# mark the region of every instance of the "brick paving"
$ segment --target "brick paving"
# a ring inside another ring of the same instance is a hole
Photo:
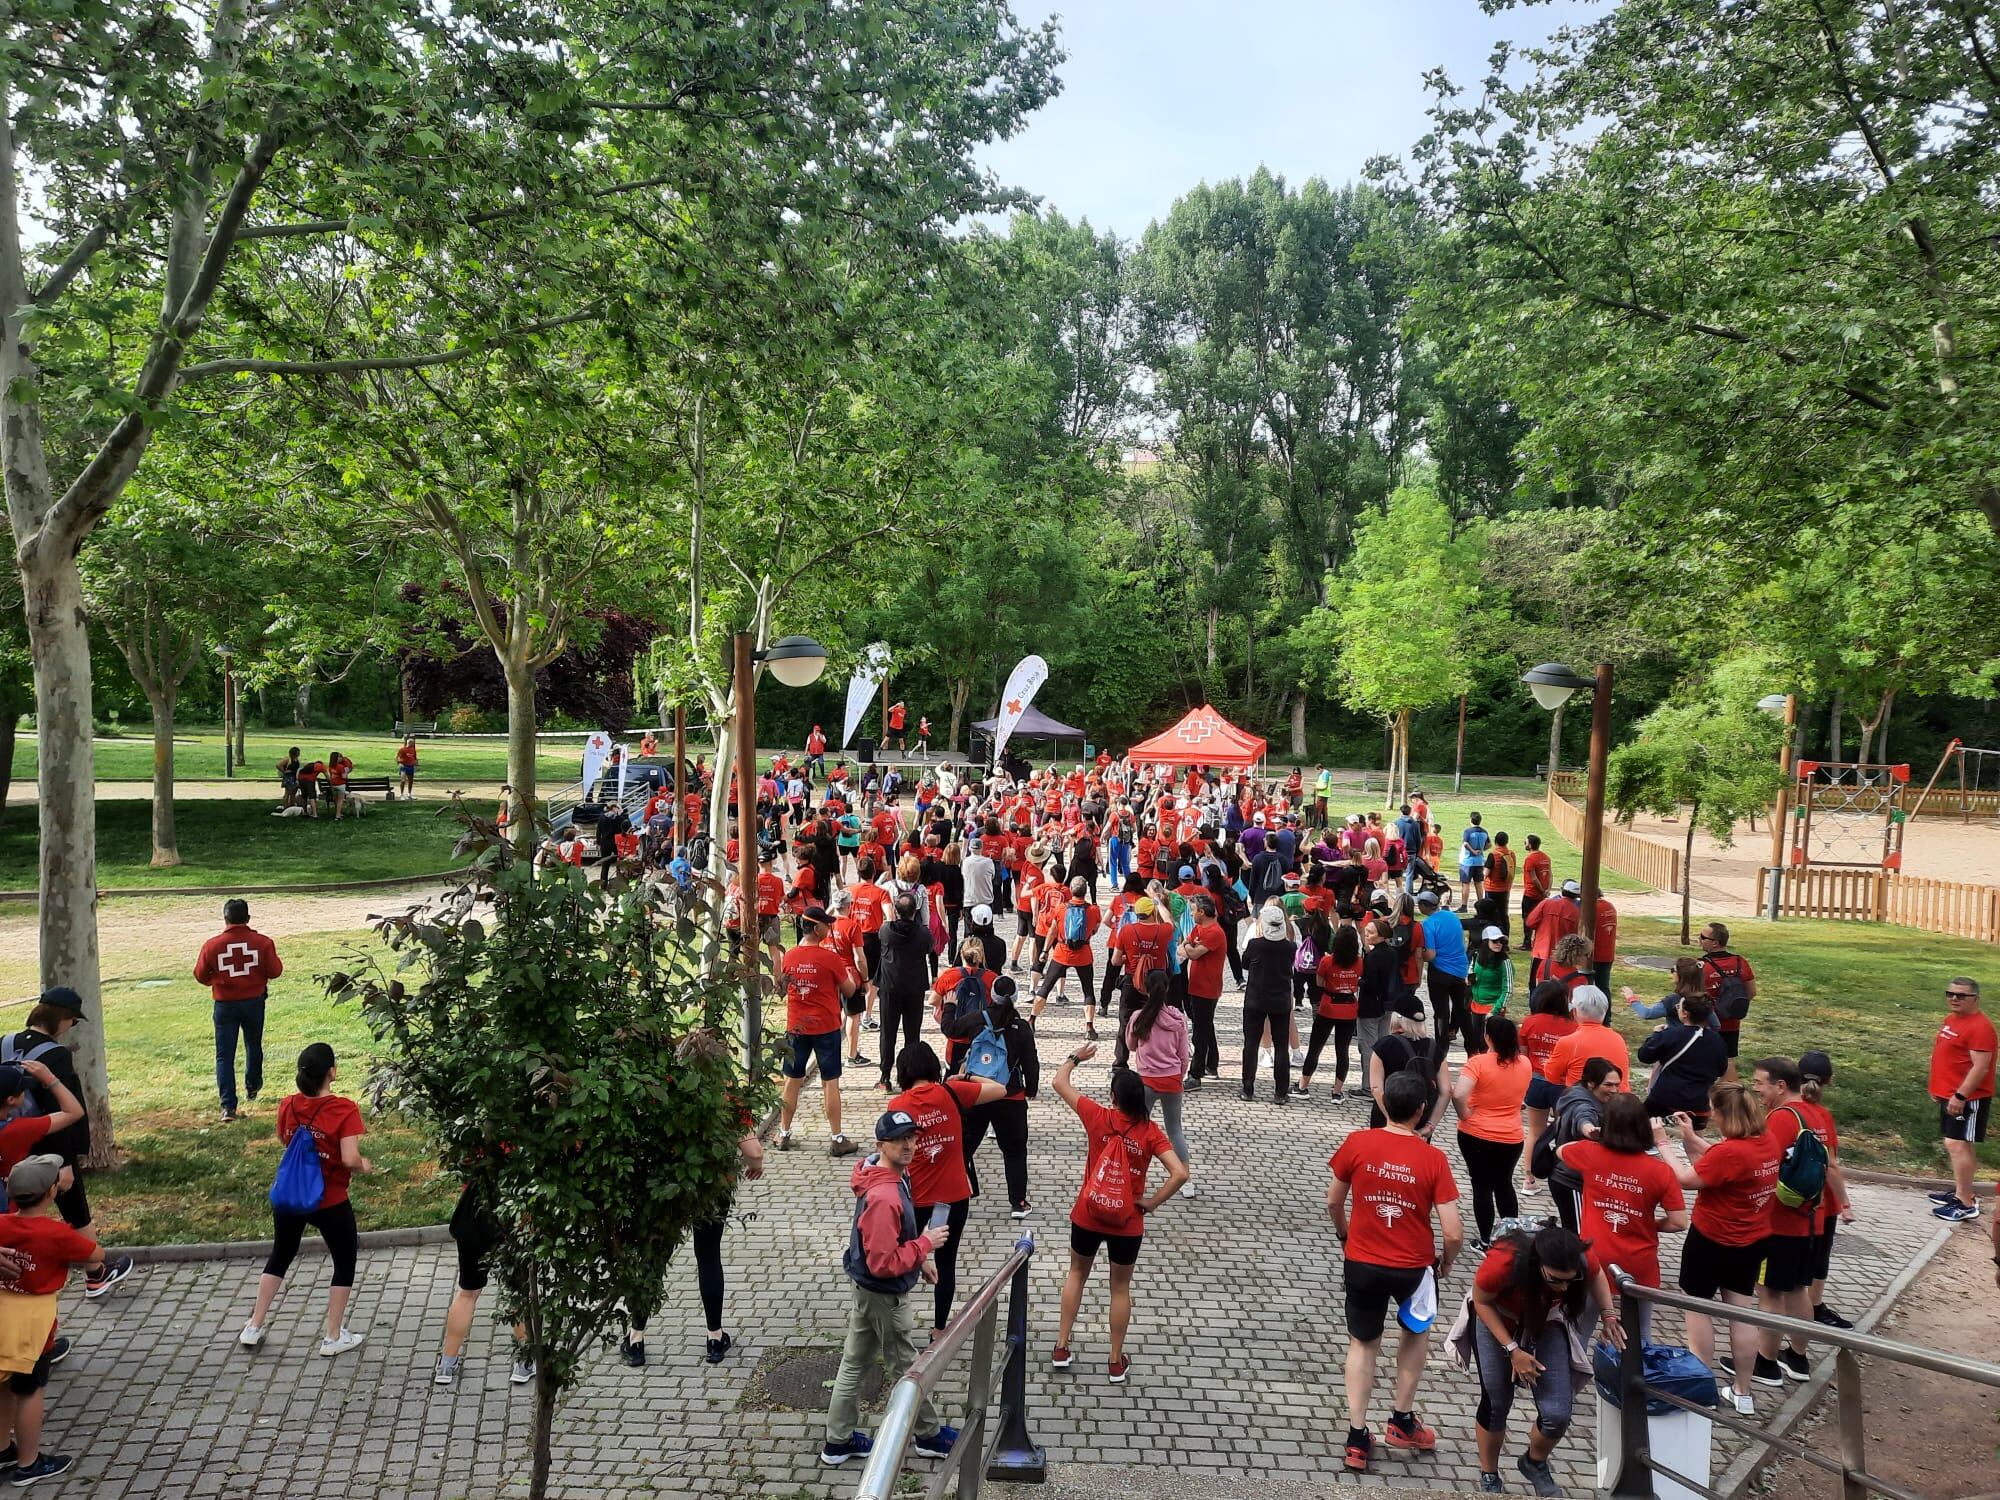
[[[506,1333],[489,1314],[478,1322],[458,1389],[430,1384],[456,1261],[448,1244],[364,1253],[350,1322],[368,1342],[335,1361],[316,1357],[327,1261],[303,1257],[255,1354],[235,1345],[260,1269],[255,1261],[155,1265],[104,1302],[65,1297],[62,1320],[78,1347],[53,1380],[46,1447],[78,1455],[77,1469],[38,1491],[116,1500],[148,1496],[458,1500],[519,1490],[531,1411],[526,1390],[509,1387]],[[1135,1283],[1131,1383],[1114,1388],[1105,1379],[1107,1292],[1101,1269],[1085,1298],[1072,1372],[1048,1369],[1067,1242],[1067,1210],[1084,1171],[1082,1130],[1050,1089],[1031,1108],[1031,1228],[1044,1248],[1032,1265],[1030,1427],[1066,1481],[1163,1464],[1190,1480],[1257,1477],[1356,1485],[1340,1467],[1344,1335],[1337,1248],[1324,1212],[1327,1157],[1366,1111],[1320,1093],[1309,1102],[1244,1104],[1234,1084],[1233,992],[1224,996],[1224,1084],[1189,1096],[1188,1125],[1200,1198],[1169,1203],[1152,1221]],[[756,1409],[741,1404],[759,1360],[774,1351],[835,1340],[848,1294],[838,1263],[851,1209],[848,1162],[833,1162],[811,1090],[799,1116],[801,1150],[769,1156],[765,1180],[744,1186],[724,1248],[729,1278],[726,1319],[739,1344],[720,1367],[704,1364],[692,1266],[677,1271],[651,1334],[652,1365],[629,1372],[607,1350],[557,1422],[557,1494],[603,1500],[675,1494],[817,1496],[851,1495],[859,1474],[817,1466],[822,1413]],[[1858,1319],[1939,1229],[1914,1192],[1865,1186],[1856,1193],[1861,1222],[1838,1240],[1830,1300]],[[1418,1408],[1440,1433],[1436,1456],[1416,1459],[1382,1449],[1365,1485],[1447,1490],[1475,1486],[1474,1383],[1434,1347]],[[989,1140],[979,1162],[989,1195],[976,1203],[961,1255],[961,1290],[968,1293],[1007,1253],[1021,1227],[1005,1216],[997,1149]],[[1584,1396],[1557,1470],[1570,1493],[1590,1493],[1594,1397]],[[1051,1005],[1041,1036],[1049,1071],[1081,1034],[1081,1007]],[[865,1131],[881,1101],[868,1070],[845,1081],[849,1125]],[[1524,1430],[1518,1410],[1505,1468],[1511,1493],[1526,1490],[1510,1466]],[[1101,1097],[1109,1051],[1080,1075]],[[1456,1270],[1445,1290],[1446,1323],[1470,1269]],[[1386,1414],[1388,1362],[1378,1383],[1377,1424]],[[946,1381],[950,1406],[963,1404],[963,1381]],[[1718,1442],[1717,1476],[1735,1449]]]

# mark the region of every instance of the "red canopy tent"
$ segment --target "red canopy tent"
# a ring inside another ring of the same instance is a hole
[[[1131,747],[1128,754],[1136,764],[1202,765],[1248,767],[1264,759],[1268,742],[1239,729],[1206,703],[1185,715],[1177,725]]]

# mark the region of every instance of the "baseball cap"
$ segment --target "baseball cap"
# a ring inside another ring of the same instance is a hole
[[[0,1065],[0,1099],[9,1098],[25,1092],[29,1080],[24,1070],[14,1065]]]
[[[1575,878],[1563,881],[1560,888],[1560,893],[1565,896],[1580,896],[1580,884]]]
[[[1830,1081],[1833,1075],[1833,1064],[1829,1055],[1822,1051],[1812,1051],[1801,1055],[1798,1061],[1799,1070],[1804,1077],[1815,1079],[1823,1083]]]
[[[8,1173],[7,1188],[10,1199],[17,1201],[41,1199],[57,1186],[64,1163],[61,1156],[52,1154],[39,1154],[26,1157]]]
[[[890,1110],[879,1116],[875,1126],[875,1137],[877,1141],[890,1141],[903,1139],[915,1135],[920,1127],[914,1117],[905,1110]]]
[[[1149,917],[1153,915],[1155,910],[1155,904],[1150,896],[1141,896],[1133,904],[1133,909],[1139,917]]]
[[[971,914],[971,921],[974,926],[991,926],[994,919],[994,914],[990,905],[982,903],[973,908]]]
[[[1434,907],[1438,906],[1440,901],[1438,894],[1435,890],[1425,889],[1417,894],[1417,902],[1418,906]]]
[[[809,925],[822,926],[829,926],[832,920],[826,909],[822,906],[815,904],[807,908],[802,915],[803,921]]]
[[[80,1019],[87,1019],[81,996],[72,988],[65,986],[55,986],[42,991],[37,1003],[70,1012]]]
[[[1480,941],[1487,941],[1505,940],[1506,932],[1498,926],[1488,925],[1480,932]]]
[[[1193,878],[1194,872],[1193,867],[1186,865],[1182,865],[1179,869],[1179,878],[1183,880],[1188,880]]]

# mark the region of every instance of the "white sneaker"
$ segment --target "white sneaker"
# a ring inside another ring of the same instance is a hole
[[[1290,1055],[1291,1066],[1295,1069],[1303,1066],[1305,1054],[1303,1048],[1293,1048]]]
[[[1199,1194],[1195,1180],[1190,1176],[1184,1185],[1179,1195],[1191,1199],[1199,1198]]]
[[[513,1363],[509,1378],[511,1383],[517,1385],[524,1385],[534,1381],[537,1375],[537,1366],[533,1361],[517,1358]]]
[[[343,1327],[336,1339],[322,1339],[319,1349],[321,1357],[334,1357],[358,1347],[363,1343],[363,1335]]]
[[[456,1385],[459,1376],[461,1360],[454,1357],[439,1355],[434,1376],[434,1385],[447,1387]]]
[[[1273,1052],[1269,1049],[1260,1049],[1259,1056],[1259,1065],[1261,1069],[1268,1070],[1273,1066]]]
[[[1735,1411],[1739,1415],[1747,1417],[1754,1416],[1756,1410],[1754,1397],[1751,1393],[1737,1392],[1732,1389],[1731,1394]]]
[[[239,1335],[238,1341],[243,1347],[256,1348],[262,1344],[266,1335],[266,1327],[246,1322]]]

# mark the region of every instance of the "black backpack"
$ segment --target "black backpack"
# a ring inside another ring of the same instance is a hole
[[[1715,991],[1715,1009],[1720,1020],[1741,1021],[1746,1017],[1751,1002],[1748,986],[1742,974],[1742,960],[1734,954],[1704,956],[1702,963],[1711,969],[1716,978]],[[1722,955],[1732,959],[1734,968],[1724,969],[1718,960]]]

